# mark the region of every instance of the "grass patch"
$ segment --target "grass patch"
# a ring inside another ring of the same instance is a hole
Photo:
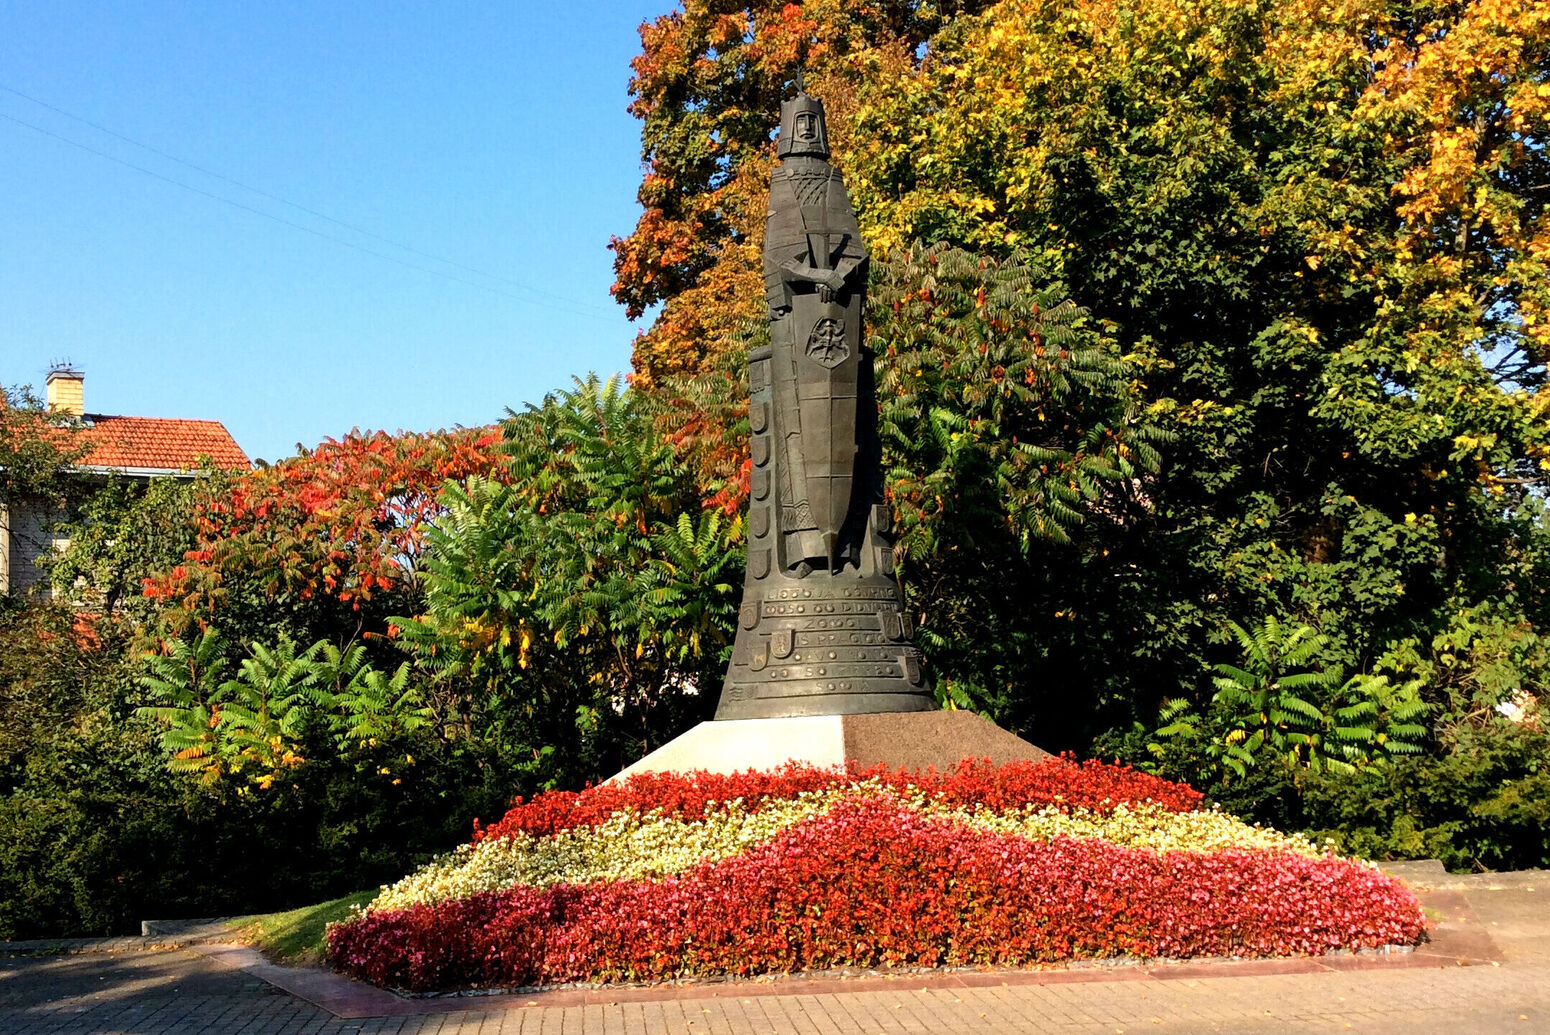
[[[353,906],[365,906],[379,893],[375,890],[353,893],[333,900],[288,911],[242,917],[231,922],[245,938],[272,960],[285,964],[307,966],[320,965],[324,958],[324,931],[328,923],[347,919]]]

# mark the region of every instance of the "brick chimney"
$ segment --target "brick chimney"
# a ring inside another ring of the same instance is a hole
[[[84,416],[84,374],[66,363],[56,365],[48,371],[46,397],[47,407],[50,412],[62,412],[78,417]]]

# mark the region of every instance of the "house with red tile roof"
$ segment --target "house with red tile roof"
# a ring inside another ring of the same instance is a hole
[[[73,424],[59,429],[58,434],[73,436],[72,445],[86,445],[87,451],[76,467],[87,479],[114,476],[138,480],[196,477],[205,463],[231,471],[250,468],[249,458],[219,421],[144,417],[87,413],[84,406],[84,373],[67,365],[54,367],[47,376],[47,408],[76,418]],[[0,594],[27,591],[44,584],[45,575],[37,560],[69,544],[53,534],[53,527],[63,515],[43,502],[13,501],[9,507],[0,501]]]

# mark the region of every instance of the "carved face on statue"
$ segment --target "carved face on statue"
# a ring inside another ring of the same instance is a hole
[[[817,118],[812,112],[801,112],[796,116],[795,137],[797,143],[806,149],[818,141]]]

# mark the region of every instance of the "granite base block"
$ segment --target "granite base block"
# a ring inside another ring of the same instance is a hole
[[[1049,758],[1049,753],[971,712],[940,711],[706,721],[619,772],[614,780],[645,772],[686,772],[700,770],[723,774],[756,769],[776,768],[790,761],[831,767],[853,760],[865,768],[881,763],[895,770],[951,769],[967,758],[988,758],[994,763]]]

